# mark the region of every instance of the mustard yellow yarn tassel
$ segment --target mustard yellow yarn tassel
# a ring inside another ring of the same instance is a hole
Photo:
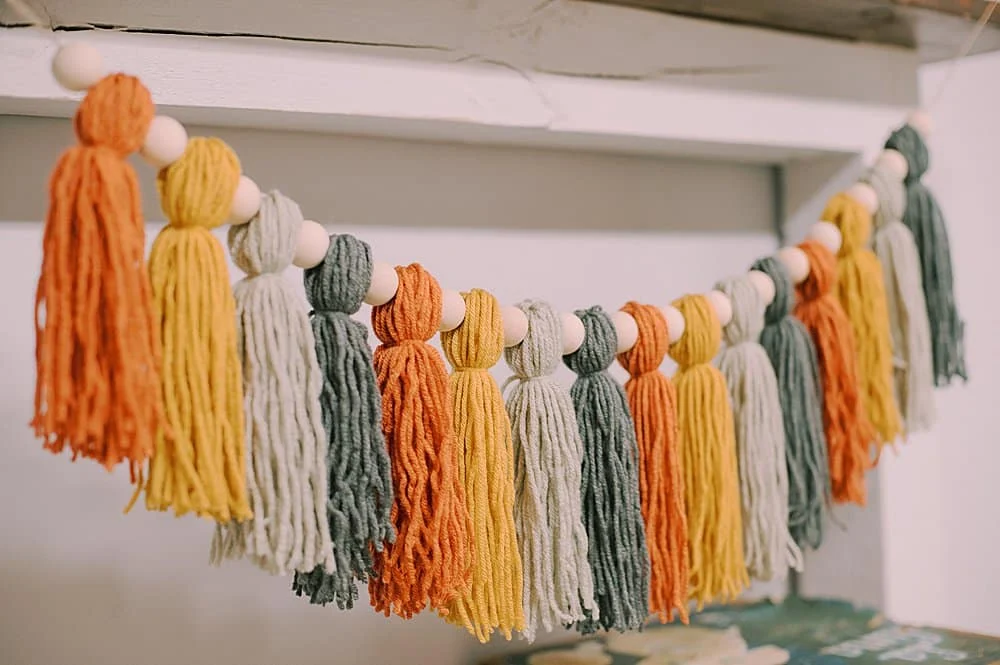
[[[669,349],[670,356],[679,364],[674,380],[677,391],[679,433],[689,534],[689,562],[690,598],[696,602],[699,610],[711,601],[733,601],[749,584],[749,577],[744,561],[741,508],[734,419],[724,376],[711,363],[721,344],[721,325],[707,298],[700,295],[688,295],[672,303],[683,313],[686,324],[682,338]]]
[[[240,174],[240,164],[234,152],[220,139],[196,137],[190,139],[183,157],[160,172],[157,181],[162,207],[169,223],[156,238],[150,255],[149,270],[163,347],[163,397],[167,424],[157,438],[146,487],[146,505],[149,510],[173,510],[178,517],[190,511],[223,522],[252,517],[247,498],[242,381],[236,343],[235,310],[224,251],[210,230],[226,222]]]
[[[503,335],[499,304],[494,296],[478,288],[463,294],[467,313],[459,328],[441,334],[442,347],[454,370],[448,381],[454,413],[454,429],[459,447],[459,476],[465,488],[465,499],[471,519],[472,543],[472,586],[452,602],[446,616],[448,622],[463,626],[482,642],[487,642],[494,629],[499,629],[509,641],[513,630],[522,631],[525,625],[522,602],[522,568],[513,515],[514,495],[513,451],[510,425],[499,388],[488,370],[498,362],[503,351]]]
[[[838,253],[837,270],[837,296],[850,320],[856,342],[862,402],[869,419],[877,431],[879,452],[885,444],[894,442],[903,432],[902,420],[894,392],[893,361],[890,323],[882,265],[869,246],[872,224],[871,215],[863,205],[846,194],[841,192],[830,199],[821,218],[836,225],[842,233],[842,243]]]

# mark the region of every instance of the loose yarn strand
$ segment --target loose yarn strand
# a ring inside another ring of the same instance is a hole
[[[322,379],[317,362],[314,338],[307,313],[282,274],[291,264],[303,218],[297,203],[275,191],[262,197],[260,211],[246,224],[230,227],[228,239],[233,262],[247,275],[235,285],[238,355],[241,360],[244,394],[245,429],[248,449],[247,488],[254,517],[250,520],[217,525],[209,560],[217,566],[225,559],[246,556],[266,572],[283,575],[293,571],[311,572],[317,566],[332,570],[335,565],[326,514],[327,479],[326,466],[327,444],[321,421],[320,394]]]
[[[618,360],[631,376],[624,386],[634,421],[639,453],[640,495],[651,568],[650,591],[650,611],[657,614],[661,622],[672,622],[675,609],[684,623],[688,622],[687,600],[688,582],[688,534],[684,497],[685,489],[679,446],[676,408],[677,396],[673,383],[659,370],[669,347],[667,323],[659,308],[630,301],[622,309],[636,321],[639,334],[635,345],[628,351],[619,355]]]
[[[373,265],[370,247],[352,235],[332,235],[324,262],[304,272],[306,297],[313,308],[312,327],[322,382],[321,404],[323,425],[328,442],[326,469],[329,475],[326,508],[335,564],[332,571],[317,565],[315,569],[296,574],[293,584],[295,594],[308,596],[311,603],[324,605],[334,601],[340,609],[351,609],[358,597],[357,581],[367,582],[374,572],[374,554],[395,541],[395,533],[390,515],[393,493],[389,456],[381,428],[382,412],[366,327],[350,317],[360,309],[371,282]]]
[[[668,350],[679,366],[674,378],[678,396],[678,421],[689,535],[690,598],[695,601],[699,610],[712,600],[732,601],[750,584],[743,552],[739,478],[733,415],[723,375],[711,363],[721,344],[720,324],[707,299],[699,295],[688,295],[672,303],[683,313],[686,324],[684,336]]]
[[[578,376],[570,389],[584,446],[582,492],[583,516],[589,539],[589,559],[594,579],[596,601],[600,611],[599,617],[590,615],[575,625],[584,634],[600,629],[635,630],[642,626],[648,615],[650,565],[641,510],[636,437],[624,390],[607,371],[614,359],[617,343],[615,329],[609,316],[599,307],[574,312],[584,324],[585,336],[582,346],[575,352],[564,357],[564,362]]]

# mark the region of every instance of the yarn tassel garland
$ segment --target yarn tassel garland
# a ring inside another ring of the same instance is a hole
[[[688,582],[688,538],[685,506],[683,470],[680,457],[676,408],[676,390],[673,384],[659,369],[667,353],[669,345],[667,323],[660,309],[654,306],[630,302],[621,309],[636,321],[638,332],[636,344],[629,350],[619,355],[618,360],[630,375],[625,389],[634,423],[639,452],[640,496],[651,569],[650,586],[650,611],[656,614],[661,622],[672,622],[675,610],[684,624],[688,622],[687,600]]]
[[[523,598],[525,625],[522,635],[529,641],[534,641],[539,624],[545,631],[583,621],[587,616],[600,617],[595,603],[593,578],[588,559],[588,538],[582,519],[581,494],[583,445],[570,394],[552,375],[560,363],[562,346],[562,325],[558,314],[547,302],[527,300],[518,304],[528,320],[528,330],[522,343],[505,349],[505,358],[514,374],[505,384],[507,412],[511,422],[515,475],[514,515],[523,569]]]
[[[884,146],[898,151],[907,159],[908,171],[905,181],[907,196],[903,222],[912,232],[920,257],[923,287],[931,334],[935,381],[938,386],[948,384],[956,376],[968,380],[965,356],[964,333],[965,324],[958,310],[954,289],[954,279],[949,238],[944,217],[937,200],[921,180],[929,165],[929,151],[919,132],[908,124],[893,132]]]
[[[789,483],[785,455],[786,443],[777,378],[767,353],[758,342],[764,323],[765,301],[747,275],[721,281],[715,287],[731,300],[733,313],[732,318],[722,331],[726,345],[717,358],[717,366],[725,378],[732,404],[738,454],[745,561],[750,577],[764,581],[786,579],[788,569],[802,570],[804,557],[788,530],[788,505]]]
[[[373,607],[387,616],[392,612],[408,619],[428,606],[446,615],[452,600],[469,590],[471,574],[471,526],[459,470],[446,370],[440,354],[426,342],[437,332],[442,314],[442,294],[436,279],[418,264],[395,268],[400,282],[394,299],[372,309],[372,328],[382,344],[375,349],[374,364],[382,399],[382,427],[389,451],[392,473],[394,498],[391,515],[397,538],[375,554],[373,573],[369,581],[369,594]]]
[[[145,231],[137,176],[125,157],[141,148],[155,112],[151,95],[137,78],[113,73],[91,87],[74,116],[74,130],[80,143],[62,154],[49,181],[49,204],[43,236],[44,255],[35,300],[36,380],[32,426],[47,450],[58,454],[68,446],[74,458],[91,458],[109,469],[127,460],[133,484],[139,482],[144,462],[153,454],[157,432],[163,424],[160,378],[161,354],[150,285],[144,261]]]
[[[322,379],[321,405],[323,425],[328,442],[326,465],[329,475],[327,509],[335,568],[331,571],[318,566],[310,572],[296,573],[292,589],[299,595],[306,595],[314,605],[334,602],[342,609],[351,609],[358,597],[357,581],[367,582],[374,570],[374,555],[396,539],[390,515],[393,493],[389,456],[381,428],[382,410],[365,326],[350,317],[360,309],[371,283],[373,266],[370,247],[352,235],[332,235],[324,261],[304,273],[306,297],[313,308],[312,327]]]
[[[820,548],[823,536],[823,510],[830,496],[829,466],[823,420],[822,394],[816,349],[810,334],[801,321],[791,316],[794,300],[794,289],[786,268],[774,257],[758,259],[751,267],[769,276],[775,286],[775,297],[765,311],[765,324],[760,336],[760,343],[767,353],[777,378],[786,444],[785,454],[789,481],[789,502],[788,524],[790,532],[799,547]]]
[[[796,317],[805,325],[815,344],[823,394],[824,430],[827,438],[829,467],[832,494],[835,502],[864,505],[866,501],[865,471],[872,466],[868,453],[868,444],[875,440],[876,433],[862,406],[854,337],[850,321],[834,294],[836,279],[836,259],[830,250],[815,241],[805,241],[798,246],[808,257],[810,271],[805,281],[796,288],[799,299],[794,311]]]
[[[589,559],[593,575],[599,616],[590,615],[575,625],[585,635],[600,629],[625,631],[640,629],[648,615],[650,565],[642,517],[638,474],[637,443],[624,389],[609,375],[608,370],[615,357],[617,338],[612,319],[599,307],[574,312],[584,324],[585,334],[582,346],[574,353],[564,356],[564,362],[577,376],[570,390],[584,447],[582,493],[583,517],[589,540]]]
[[[933,391],[934,375],[931,335],[922,281],[920,257],[912,232],[902,222],[906,201],[906,189],[903,181],[884,168],[877,165],[864,177],[878,195],[879,207],[874,218],[873,249],[883,268],[892,343],[895,393],[906,432],[928,431],[936,418],[936,410]]]
[[[252,515],[247,496],[242,379],[236,341],[235,306],[223,249],[210,230],[226,222],[241,171],[237,156],[221,139],[192,137],[182,157],[158,173],[157,185],[168,224],[155,239],[148,264],[163,347],[163,395],[167,424],[159,433],[146,487],[146,507],[151,510],[173,509],[178,516],[191,512],[223,522],[249,519]]]
[[[470,588],[452,601],[445,617],[451,623],[463,626],[484,644],[495,629],[499,629],[509,641],[514,630],[524,630],[525,623],[522,602],[522,568],[513,515],[514,497],[513,455],[510,425],[499,388],[488,370],[499,361],[503,351],[503,326],[497,299],[484,290],[475,289],[462,294],[467,308],[463,322],[456,329],[441,333],[442,348],[454,371],[448,379],[454,414],[454,429],[459,450],[458,468],[472,525],[472,571]]]
[[[844,192],[831,198],[821,216],[824,220],[834,224],[841,231],[842,241],[838,254],[836,288],[838,298],[852,326],[858,360],[858,375],[861,387],[862,403],[869,420],[877,432],[877,450],[895,441],[902,433],[902,424],[894,393],[893,382],[891,336],[882,267],[876,255],[868,248],[871,232],[871,216],[864,206]]]
[[[706,296],[688,295],[672,303],[683,315],[686,323],[683,337],[670,347],[669,354],[679,364],[674,380],[678,396],[678,422],[689,534],[690,598],[695,601],[699,610],[712,601],[733,601],[749,584],[743,549],[739,478],[733,415],[723,374],[711,364],[721,344],[721,326]]]
[[[298,204],[276,191],[263,195],[259,212],[246,224],[229,227],[228,240],[233,262],[247,275],[233,287],[236,309],[238,355],[241,360],[248,459],[246,479],[253,519],[217,525],[210,556],[211,563],[219,565],[223,560],[246,557],[268,573],[284,575],[292,571],[311,571],[318,566],[332,571],[335,565],[326,513],[327,480],[326,475],[327,444],[321,420],[320,395],[322,381],[308,315],[282,273],[291,265],[303,219]]]

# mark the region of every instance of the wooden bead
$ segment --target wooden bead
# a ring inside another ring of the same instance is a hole
[[[255,182],[245,175],[241,175],[234,197],[230,212],[230,224],[237,225],[247,223],[259,211],[261,202],[261,191]]]
[[[617,353],[622,353],[627,351],[634,347],[638,339],[639,332],[636,321],[630,314],[620,310],[612,313],[611,318],[615,328],[617,340]]]
[[[73,42],[60,47],[52,62],[52,73],[57,82],[64,88],[71,91],[84,91],[98,82],[106,75],[103,59],[98,49],[84,42]]]
[[[564,312],[560,314],[562,326],[562,345],[563,355],[568,355],[575,352],[582,346],[585,335],[585,328],[581,319],[573,313],[568,312]]]
[[[384,262],[374,261],[370,286],[364,298],[365,303],[374,306],[385,304],[393,299],[398,289],[399,282],[398,275],[392,265]]]
[[[770,305],[773,301],[776,294],[776,288],[774,282],[769,275],[761,271],[751,270],[748,274],[748,278],[758,292],[763,298],[765,305]]]
[[[311,220],[304,220],[300,228],[293,260],[294,265],[304,269],[312,268],[323,262],[330,245],[330,239],[324,227],[320,224]]]
[[[140,154],[146,161],[157,169],[161,169],[178,160],[184,153],[188,139],[187,133],[182,124],[172,117],[156,115],[153,119],[148,130],[144,144],[140,150]]]
[[[683,314],[675,307],[669,305],[662,308],[662,312],[667,323],[668,331],[668,339],[671,344],[675,343],[681,339],[685,331],[686,323]]]
[[[512,347],[521,343],[527,335],[529,323],[527,317],[521,309],[515,306],[505,306],[501,308],[504,339],[504,347]]]
[[[450,331],[455,329],[463,322],[466,311],[465,301],[460,292],[448,289],[442,289],[442,315],[440,327],[440,331]]]
[[[719,320],[720,325],[724,327],[732,320],[732,304],[728,296],[717,290],[712,290],[706,294]]]
[[[879,203],[877,194],[872,186],[867,183],[859,182],[847,189],[845,193],[850,197],[862,205],[871,215],[878,209]]]
[[[925,111],[919,109],[910,113],[907,119],[907,123],[919,132],[925,141],[929,138],[933,131],[933,122],[931,116]]]
[[[800,284],[808,277],[810,270],[808,258],[804,252],[797,247],[786,247],[781,249],[776,253],[776,257],[785,267],[793,284]]]
[[[876,161],[876,165],[902,182],[908,173],[908,163],[905,157],[899,151],[892,149],[887,149],[882,151]]]
[[[842,244],[843,237],[838,227],[830,222],[821,221],[814,224],[807,233],[807,238],[818,242],[837,255]]]

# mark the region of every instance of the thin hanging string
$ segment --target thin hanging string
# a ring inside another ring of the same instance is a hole
[[[589,558],[594,579],[596,600],[601,613],[577,623],[577,630],[586,634],[602,628],[622,631],[640,629],[648,616],[649,586],[649,561],[641,509],[635,429],[630,415],[624,390],[607,371],[614,359],[617,342],[614,326],[609,316],[599,307],[574,312],[584,324],[585,334],[582,346],[575,352],[564,357],[564,362],[578,376],[570,389],[584,446],[582,495],[583,499],[583,516],[589,539]]]
[[[876,462],[882,447],[892,443],[902,434],[902,423],[893,388],[893,361],[890,324],[882,266],[875,254],[868,247],[871,237],[872,218],[864,205],[845,193],[839,193],[829,200],[822,214],[822,219],[834,224],[841,232],[842,240],[836,265],[836,293],[853,329],[862,403],[869,420],[876,429]]]
[[[775,297],[765,311],[765,324],[760,336],[760,343],[767,353],[777,378],[786,443],[785,455],[789,481],[788,510],[789,531],[800,548],[820,548],[823,535],[823,512],[830,495],[827,444],[823,426],[822,394],[815,346],[805,326],[791,315],[795,295],[793,285],[785,267],[775,257],[766,257],[755,262],[751,268],[767,274],[775,285]]]
[[[934,396],[934,374],[930,327],[924,295],[919,254],[912,232],[901,222],[906,203],[906,190],[903,181],[888,170],[877,165],[863,179],[873,187],[879,199],[879,207],[874,218],[873,248],[881,263],[885,282],[893,355],[894,391],[907,432],[927,431],[937,417]]]
[[[451,603],[446,617],[449,622],[463,626],[484,644],[498,628],[509,641],[514,630],[523,631],[525,624],[522,602],[522,570],[514,520],[514,474],[511,429],[499,388],[489,371],[499,360],[503,351],[503,328],[499,304],[495,297],[480,288],[462,294],[467,308],[463,321],[456,329],[441,333],[442,347],[454,370],[448,381],[454,413],[454,429],[459,450],[459,475],[465,487],[465,498],[472,524],[472,572],[470,588]]]
[[[332,235],[325,258],[320,264],[303,272],[306,296],[313,309],[311,321],[322,382],[321,402],[323,427],[328,441],[326,468],[329,475],[326,507],[335,565],[331,572],[318,565],[314,570],[296,574],[293,584],[295,594],[308,596],[311,603],[324,605],[333,601],[342,609],[351,609],[358,597],[358,582],[367,583],[374,570],[374,555],[396,539],[390,515],[393,493],[389,456],[381,428],[382,412],[366,327],[350,317],[360,309],[371,282],[373,265],[370,247],[352,235]]]
[[[928,109],[934,108],[939,102],[950,84],[956,70],[958,62],[969,55],[976,42],[989,22],[996,8],[998,0],[986,0],[986,6],[979,18],[948,64],[948,68],[944,77],[927,105]]]
[[[711,363],[721,344],[721,331],[718,319],[706,297],[690,294],[672,303],[681,311],[686,323],[685,334],[668,351],[679,367],[673,379],[678,393],[678,421],[689,534],[690,574],[690,598],[695,601],[699,610],[711,601],[733,601],[749,584],[743,550],[739,478],[733,415],[723,375]]]
[[[374,571],[369,583],[369,594],[374,608],[388,616],[392,612],[409,619],[427,606],[446,614],[453,599],[468,590],[471,576],[471,526],[458,469],[458,454],[452,423],[447,374],[440,354],[426,342],[434,336],[440,324],[442,309],[441,289],[435,278],[418,264],[395,268],[400,282],[394,299],[372,309],[372,328],[382,343],[375,349],[374,364],[382,399],[382,426],[389,452],[393,479],[394,501],[391,515],[398,538],[375,555]]]
[[[594,600],[593,578],[588,559],[588,538],[582,519],[581,494],[583,445],[569,392],[551,376],[560,363],[562,344],[562,325],[558,314],[547,302],[527,300],[517,304],[528,320],[528,330],[522,343],[505,349],[505,358],[513,373],[505,384],[507,412],[511,422],[515,476],[514,514],[523,569],[524,639],[534,641],[539,625],[547,632],[562,625],[571,625],[586,619],[587,613],[596,618],[600,614]]]
[[[731,299],[733,316],[723,331],[726,345],[717,358],[717,365],[725,378],[733,408],[739,466],[745,562],[750,577],[764,581],[786,579],[788,568],[802,571],[803,557],[788,529],[788,505],[789,483],[785,454],[786,444],[777,379],[768,355],[758,341],[764,326],[765,300],[748,277],[742,276],[721,281],[714,287]]]
[[[229,228],[228,241],[233,262],[247,275],[233,287],[236,305],[237,347],[242,368],[246,441],[248,451],[247,488],[254,517],[250,520],[216,525],[209,561],[218,566],[223,560],[246,557],[267,572],[283,575],[295,570],[309,572],[318,566],[332,571],[335,565],[326,514],[327,481],[326,466],[327,444],[321,420],[320,395],[322,381],[308,314],[282,273],[291,265],[303,218],[298,204],[276,191],[263,195],[259,211],[249,222]]]
[[[871,465],[867,447],[877,436],[864,411],[860,395],[854,337],[850,322],[833,292],[836,280],[836,258],[830,250],[815,241],[805,241],[798,246],[808,257],[810,268],[809,276],[797,289],[799,298],[794,314],[808,329],[816,348],[823,395],[824,425],[827,441],[832,495],[835,501],[840,503],[851,502],[863,506],[866,501],[865,472]]]
[[[618,360],[630,375],[625,388],[634,423],[639,452],[640,494],[651,568],[650,591],[650,611],[658,615],[661,622],[672,622],[675,609],[684,623],[688,622],[687,600],[688,582],[688,534],[684,497],[684,480],[679,448],[676,406],[677,398],[675,386],[660,370],[669,346],[667,323],[659,307],[630,302],[621,309],[636,321],[638,332],[636,344],[628,351],[619,355]]]

